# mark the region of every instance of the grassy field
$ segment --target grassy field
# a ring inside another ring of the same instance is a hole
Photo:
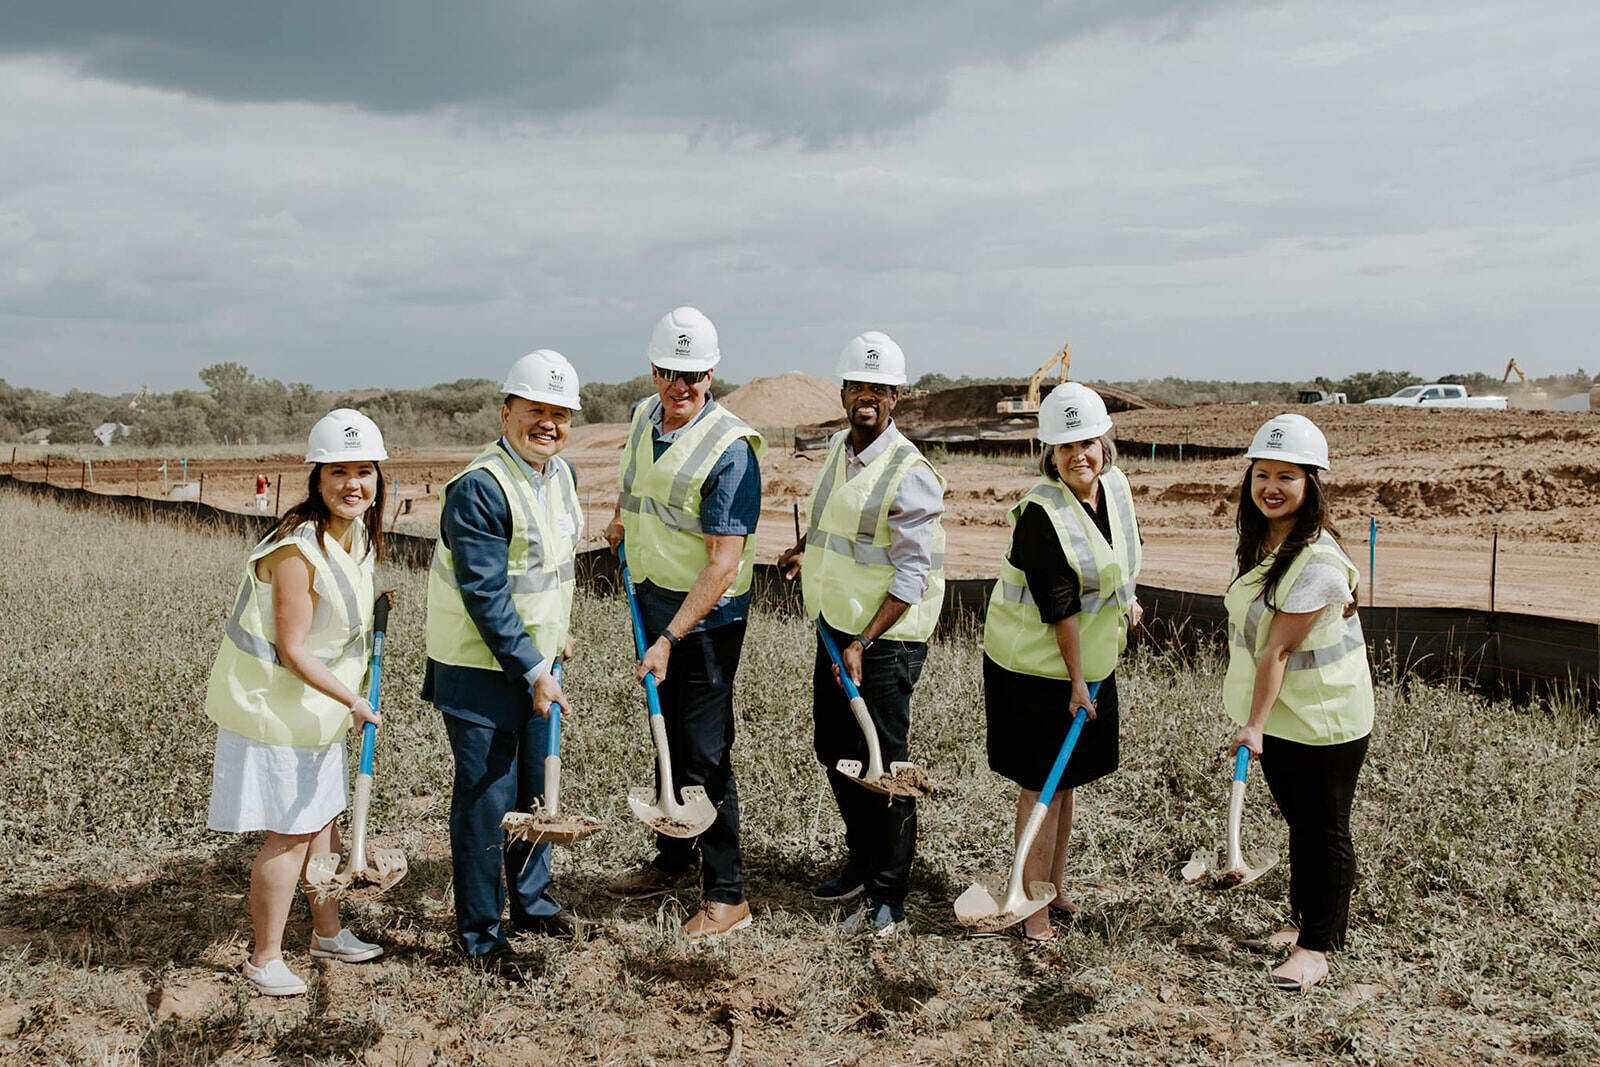
[[[212,731],[198,709],[245,545],[196,531],[126,521],[0,495],[0,649],[0,796],[0,1062],[25,1064],[378,1063],[973,1063],[1314,1061],[1463,1063],[1600,1061],[1600,919],[1595,870],[1600,848],[1600,732],[1594,719],[1568,707],[1515,708],[1458,692],[1381,682],[1378,725],[1355,811],[1360,866],[1349,950],[1335,958],[1334,984],[1303,996],[1269,990],[1265,961],[1234,949],[1234,936],[1273,929],[1284,905],[1286,871],[1225,895],[1184,886],[1176,873],[1192,849],[1219,836],[1226,793],[1218,664],[1145,657],[1124,667],[1123,770],[1083,792],[1067,895],[1084,907],[1049,956],[1028,956],[1013,938],[967,939],[954,921],[950,903],[975,871],[1002,871],[1009,860],[1010,789],[985,768],[975,634],[953,634],[935,645],[917,698],[912,750],[946,788],[925,806],[910,912],[915,935],[885,944],[846,941],[806,889],[840,855],[840,825],[809,747],[809,635],[797,619],[756,617],[740,674],[737,767],[744,807],[746,868],[756,927],[725,945],[692,950],[674,933],[692,899],[621,905],[599,892],[608,875],[647,856],[646,833],[626,812],[626,785],[651,780],[646,735],[621,603],[581,596],[575,614],[583,649],[570,670],[565,805],[605,820],[605,831],[557,857],[557,892],[593,926],[581,944],[523,943],[544,971],[528,988],[507,988],[462,967],[453,952],[446,827],[450,760],[437,713],[419,701],[424,576],[391,570],[400,592],[387,668],[375,814],[380,841],[407,850],[413,875],[384,898],[350,904],[346,922],[389,947],[383,963],[356,967],[313,964],[303,908],[290,919],[291,964],[316,979],[310,996],[275,1002],[254,997],[234,971],[249,941],[243,901],[254,842],[205,832]],[[1245,831],[1252,844],[1283,848],[1283,830],[1258,779]]]

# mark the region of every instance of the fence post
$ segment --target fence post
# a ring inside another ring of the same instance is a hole
[[[203,471],[198,474],[199,485],[198,492],[196,499],[198,504],[203,502],[204,485],[205,475]]]
[[[1375,605],[1375,549],[1378,532],[1375,516],[1369,516],[1369,609]]]
[[[88,483],[88,460],[83,460],[80,464],[80,491],[86,490]]]
[[[282,476],[281,472],[275,472],[276,477],[274,507],[274,517],[279,517],[281,514],[281,496]]]
[[[47,451],[45,458],[44,483],[47,487],[50,483],[51,456]]]
[[[15,468],[17,451],[17,447],[15,445],[12,450],[11,456],[9,473],[13,476],[15,475]]]
[[[1495,602],[1497,570],[1498,536],[1498,526],[1492,528],[1491,551],[1491,567],[1489,587],[1489,608],[1490,612],[1495,612]]]
[[[137,462],[135,464],[136,490],[136,497],[142,497],[142,472]]]
[[[93,463],[92,459],[85,460],[87,468],[87,476],[89,487],[94,487],[94,476]]]

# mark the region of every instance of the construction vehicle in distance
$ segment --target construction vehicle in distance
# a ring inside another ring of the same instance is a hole
[[[996,414],[1003,416],[1034,415],[1040,410],[1041,391],[1044,381],[1059,367],[1058,383],[1067,381],[1071,362],[1070,344],[1064,344],[1059,352],[1052,356],[1033,373],[1024,395],[1004,397],[996,403]]]
[[[1513,356],[1508,362],[1502,378],[1502,385],[1508,385],[1510,376],[1514,373],[1518,376],[1521,388],[1518,399],[1526,403],[1540,404],[1548,400],[1548,394],[1544,389],[1536,386],[1531,386],[1527,376]]]
[[[1301,389],[1299,393],[1298,403],[1312,405],[1331,405],[1348,403],[1347,396],[1344,392],[1334,392],[1318,389]]]

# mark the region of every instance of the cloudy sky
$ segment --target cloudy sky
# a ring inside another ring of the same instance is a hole
[[[1069,340],[1081,378],[1290,378],[1382,368],[1500,371],[1511,354],[1532,374],[1600,369],[1600,7],[1593,0],[1273,3],[1155,0],[745,3],[281,0],[270,3],[56,0],[6,4],[0,12],[0,378],[52,390],[199,387],[198,368],[231,359],[264,376],[340,389],[494,376],[536,346],[561,349],[590,381],[640,373],[651,323],[674,304],[696,304],[718,323],[728,379],[799,369],[824,374],[854,333],[881,328],[903,343],[915,374],[1024,374]]]

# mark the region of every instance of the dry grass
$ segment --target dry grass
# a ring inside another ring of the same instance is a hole
[[[8,495],[0,499],[0,648],[0,790],[7,799],[0,850],[0,1061],[32,1064],[708,1062],[792,1063],[1267,1061],[1600,1061],[1600,920],[1594,902],[1599,748],[1595,721],[1572,709],[1492,706],[1467,693],[1387,685],[1356,812],[1361,864],[1350,949],[1336,959],[1335,985],[1302,998],[1266,989],[1263,960],[1235,951],[1231,938],[1272,928],[1284,900],[1284,871],[1221,895],[1183,886],[1176,873],[1192,848],[1219,835],[1227,772],[1210,754],[1223,736],[1216,665],[1145,658],[1124,669],[1124,769],[1083,793],[1068,892],[1084,909],[1049,957],[1028,957],[1014,940],[964,938],[949,905],[974,871],[1002,871],[1009,858],[1010,789],[985,768],[975,635],[959,633],[935,645],[917,698],[914,755],[946,789],[923,805],[919,861],[909,910],[916,935],[883,945],[846,941],[806,889],[840,854],[839,822],[809,748],[810,636],[795,619],[755,618],[740,673],[737,751],[754,930],[724,946],[691,950],[674,933],[692,899],[626,905],[599,893],[608,874],[647,855],[646,833],[626,812],[626,785],[650,780],[647,742],[621,604],[582,596],[576,612],[584,652],[571,668],[564,807],[604,819],[604,831],[558,856],[558,893],[593,925],[580,945],[524,942],[543,974],[527,988],[505,988],[460,966],[452,950],[446,820],[450,761],[437,714],[419,701],[423,576],[392,572],[402,594],[390,645],[375,813],[380,842],[406,848],[414,873],[385,898],[351,904],[346,920],[390,950],[378,966],[320,966],[296,952],[290,962],[316,978],[311,995],[279,1003],[251,997],[233,971],[249,937],[242,904],[254,842],[204,832],[211,732],[198,707],[244,546],[197,531],[143,526]],[[1257,787],[1246,831],[1253,844],[1282,848],[1282,828]],[[303,909],[291,919],[290,946],[308,936]]]

